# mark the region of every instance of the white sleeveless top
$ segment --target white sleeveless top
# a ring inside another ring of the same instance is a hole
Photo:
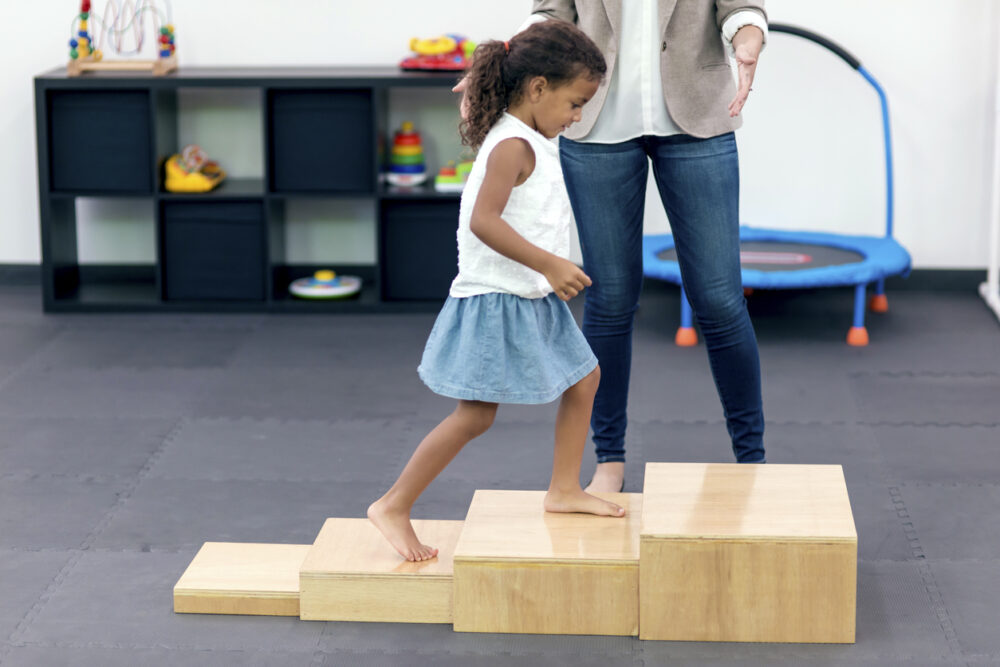
[[[554,291],[543,275],[494,251],[470,231],[471,215],[485,174],[488,157],[500,141],[515,137],[524,139],[533,150],[535,158],[534,170],[525,182],[513,188],[501,216],[514,230],[532,244],[563,258],[569,258],[572,217],[560,163],[558,145],[513,116],[505,112],[487,135],[477,155],[461,197],[458,231],[459,271],[450,288],[450,296],[459,298],[494,292],[509,293],[531,299],[544,297]]]

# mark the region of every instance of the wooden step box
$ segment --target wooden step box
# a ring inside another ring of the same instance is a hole
[[[546,513],[543,508],[544,491],[476,490],[454,556],[454,630],[472,632],[607,635],[636,635],[638,631],[638,595],[639,521],[642,502],[640,494],[600,494],[626,508],[626,518],[574,514]]]
[[[841,465],[818,465],[651,463],[646,466],[640,543],[640,639],[704,641],[853,643],[855,639],[857,536]]]

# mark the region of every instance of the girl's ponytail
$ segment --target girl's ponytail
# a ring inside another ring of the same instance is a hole
[[[475,50],[471,66],[466,75],[467,88],[465,93],[468,105],[468,116],[460,123],[460,132],[463,143],[472,148],[479,148],[490,129],[500,118],[510,102],[510,91],[505,83],[504,65],[508,55],[509,46],[499,41],[487,41],[479,45]]]

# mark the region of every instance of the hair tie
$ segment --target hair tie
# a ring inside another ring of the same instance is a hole
[[[505,54],[509,54],[510,50],[509,41],[504,41]]]

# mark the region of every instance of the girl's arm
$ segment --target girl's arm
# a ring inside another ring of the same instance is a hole
[[[589,277],[573,263],[530,243],[514,230],[501,216],[513,188],[525,181],[534,169],[534,153],[525,141],[518,139],[507,139],[497,145],[487,159],[486,170],[471,216],[470,229],[482,242],[495,251],[544,275],[559,298],[566,302],[592,283]]]

